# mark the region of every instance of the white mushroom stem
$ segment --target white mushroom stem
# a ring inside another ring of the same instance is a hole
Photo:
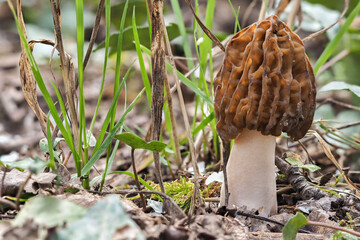
[[[235,139],[228,161],[226,170],[227,169],[228,188],[230,194],[228,207],[237,206],[237,207],[246,206],[248,210],[257,209],[262,216],[268,216],[276,213],[277,207],[275,169],[275,155],[276,137],[272,136],[265,136],[257,131],[244,129],[240,135]],[[221,199],[220,204],[225,205],[225,196],[224,183],[221,192]]]

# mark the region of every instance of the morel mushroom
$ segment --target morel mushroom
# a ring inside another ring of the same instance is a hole
[[[284,23],[276,16],[270,16],[265,20],[255,23],[235,34],[226,47],[224,61],[214,81],[215,100],[214,106],[218,133],[223,140],[228,142],[235,139],[226,167],[229,193],[229,206],[245,206],[249,209],[257,209],[261,215],[268,215],[276,213],[277,209],[276,184],[274,168],[276,139],[282,132],[286,132],[294,141],[303,137],[311,126],[315,108],[315,78],[301,39]],[[222,187],[220,204],[225,205],[224,187]]]

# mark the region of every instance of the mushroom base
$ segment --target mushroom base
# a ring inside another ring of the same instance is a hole
[[[255,130],[250,130],[244,129],[240,135],[235,139],[229,158],[227,165],[227,173],[229,193],[229,207],[235,206],[237,207],[246,206],[248,210],[255,209],[259,211],[260,215],[265,216],[276,214],[277,210],[276,184],[275,167],[275,157],[276,137],[272,136],[265,136]],[[220,204],[221,206],[225,205],[225,189],[223,184],[221,191],[221,197]]]

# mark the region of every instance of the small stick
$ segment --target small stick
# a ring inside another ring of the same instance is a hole
[[[241,26],[245,26],[246,22],[246,19],[247,21],[249,17],[250,15],[250,14],[257,3],[258,0],[253,0],[248,6],[244,14],[243,15],[241,22]]]
[[[174,112],[173,108],[172,99],[172,95],[169,82],[168,81],[167,73],[166,71],[165,78],[165,84],[167,96],[169,111],[170,113],[172,132],[173,137],[175,146],[176,158],[176,163],[178,167],[178,169],[181,169],[182,164],[182,160],[181,156],[179,140],[177,134],[177,126]]]
[[[310,225],[322,227],[334,229],[340,231],[346,232],[355,236],[360,237],[360,232],[355,231],[350,229],[338,226],[331,225],[326,223],[320,222],[311,221],[307,220],[307,225]]]
[[[90,56],[91,53],[97,36],[100,24],[100,22],[102,14],[104,7],[105,0],[100,0],[98,7],[97,14],[96,12],[96,17],[90,40],[86,54],[84,58],[83,65],[83,66],[84,71],[88,63]]]
[[[256,215],[248,213],[238,210],[236,213],[238,215],[239,215],[252,218],[259,220],[276,224],[281,226],[285,226],[285,224],[272,219]],[[305,230],[300,229],[299,232],[301,233],[305,233],[310,234],[313,233]]]
[[[135,150],[133,147],[131,150],[131,155],[133,170],[135,178],[136,185],[139,191],[141,191],[141,188],[138,177],[135,165],[134,154]],[[144,211],[146,210],[146,202],[143,194],[141,193],[140,192],[140,197],[142,202],[142,206]]]
[[[349,5],[349,0],[345,0],[344,5],[344,9],[342,13],[338,19],[334,23],[323,29],[319,31],[314,33],[303,39],[301,40],[304,42],[309,41],[313,39],[322,34],[331,28],[340,21],[341,18],[343,18],[348,9]]]
[[[345,49],[342,51],[327,62],[321,67],[317,73],[317,75],[318,75],[332,66],[337,62],[344,58],[345,57],[350,54],[350,51],[347,49]]]
[[[312,198],[319,199],[324,196],[325,196],[325,193],[321,191],[317,188],[311,185],[301,173],[298,169],[298,167],[294,166],[291,165],[281,158],[276,156],[275,161],[276,165],[282,173],[286,175],[286,177],[287,181],[291,184],[296,191],[299,192],[302,199],[308,199]]]
[[[224,179],[224,183],[225,201],[225,205],[227,208],[228,204],[230,195],[228,186],[227,171],[226,167],[230,153],[230,142],[226,141],[224,141],[220,138],[219,137],[220,147],[220,157],[223,164],[222,165]]]
[[[268,5],[268,0],[263,0],[262,3],[258,19],[258,21],[262,21],[265,17],[266,13],[266,5]]]
[[[17,205],[12,202],[12,201],[2,198],[0,198],[0,204],[6,205],[15,210],[19,210]]]
[[[293,0],[292,3],[292,7],[287,20],[287,25],[291,28],[293,25],[295,21],[295,18],[300,8],[301,2],[301,0]]]
[[[31,171],[28,176],[24,182],[20,187],[17,193],[16,198],[16,209],[19,210],[19,200],[22,193],[26,185],[31,178],[32,174]]]
[[[225,48],[222,44],[217,38],[202,22],[198,16],[197,16],[193,7],[189,0],[185,0],[186,4],[188,5],[192,12],[197,22],[205,33],[220,49],[225,52]]]

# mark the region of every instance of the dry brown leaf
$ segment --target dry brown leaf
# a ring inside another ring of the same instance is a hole
[[[351,180],[344,172],[342,168],[336,159],[333,155],[327,142],[323,139],[321,135],[315,131],[311,131],[311,132],[318,140],[326,155],[336,167],[340,172],[342,174],[344,174],[344,178],[346,182],[351,190],[355,190],[355,194],[358,196],[360,196],[360,191]]]

